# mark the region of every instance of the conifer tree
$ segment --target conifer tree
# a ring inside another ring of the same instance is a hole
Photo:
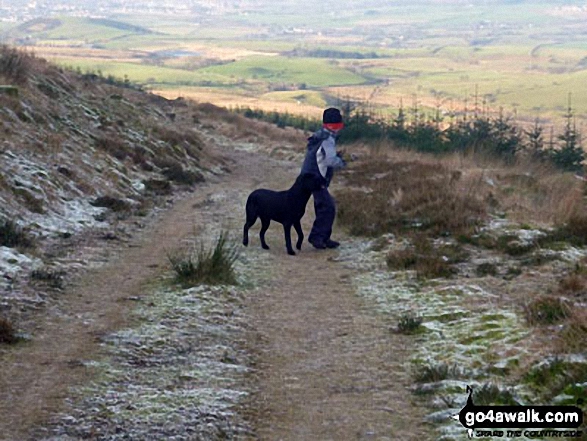
[[[578,172],[582,169],[582,163],[585,158],[585,154],[580,145],[579,139],[579,135],[576,128],[576,123],[571,104],[571,95],[569,92],[568,103],[568,108],[565,117],[566,122],[564,132],[557,137],[561,144],[560,149],[551,151],[551,153],[553,162],[559,167],[565,170]]]

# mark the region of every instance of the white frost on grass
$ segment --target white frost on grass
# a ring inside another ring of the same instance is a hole
[[[34,270],[42,265],[42,261],[36,258],[32,258],[20,253],[16,249],[3,246],[0,249],[0,275],[5,275],[12,277],[24,270]]]
[[[242,295],[236,288],[201,285],[191,289],[167,288],[161,287],[145,298],[137,313],[140,322],[138,326],[120,331],[105,338],[104,343],[110,354],[109,359],[94,364],[100,374],[99,380],[79,391],[80,398],[74,402],[68,415],[62,415],[52,429],[55,435],[76,437],[97,436],[104,440],[133,439],[231,439],[249,431],[234,409],[248,394],[242,387],[242,377],[248,372],[246,352],[235,344],[243,328]]]
[[[393,322],[398,323],[403,316],[419,317],[422,321],[420,331],[413,336],[414,345],[410,361],[415,374],[421,368],[448,368],[449,378],[445,380],[415,383],[413,392],[429,397],[433,412],[427,418],[436,425],[442,440],[464,440],[468,437],[461,425],[447,417],[458,412],[466,403],[466,385],[479,386],[490,383],[503,387],[512,383],[517,385],[511,389],[519,401],[538,399],[529,388],[508,377],[523,361],[532,359],[535,355],[529,341],[531,331],[515,309],[515,305],[503,304],[500,293],[490,291],[467,279],[435,280],[423,283],[414,277],[413,272],[405,271],[390,272],[384,269],[386,252],[402,245],[386,238],[387,246],[379,252],[374,245],[378,242],[354,239],[342,246],[337,260],[347,267],[360,271],[360,275],[352,279],[358,291]],[[533,232],[519,236],[524,240],[530,241],[541,235]],[[571,260],[581,254],[582,250],[575,253],[570,247]]]
[[[89,228],[98,228],[105,225],[104,223],[96,220],[96,216],[101,214],[106,210],[103,208],[95,207],[89,204],[89,201],[81,199],[76,199],[68,201],[63,201],[55,207],[51,209],[51,213],[45,214],[33,214],[28,218],[41,229],[43,235],[59,232],[63,232],[78,233]]]

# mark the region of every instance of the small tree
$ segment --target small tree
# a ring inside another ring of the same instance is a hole
[[[539,119],[537,116],[532,130],[523,130],[528,139],[528,143],[526,144],[526,148],[530,156],[536,159],[544,159],[545,153],[544,149],[543,128],[540,124]]]
[[[518,151],[521,144],[521,138],[520,133],[516,126],[510,123],[509,118],[503,117],[503,109],[500,109],[499,117],[493,122],[493,149],[497,155],[509,161],[513,160],[517,151]]]
[[[556,166],[564,170],[576,172],[582,170],[582,163],[585,158],[585,154],[580,144],[580,138],[577,130],[572,108],[571,103],[571,94],[569,93],[568,109],[565,115],[566,122],[564,132],[557,137],[561,144],[561,148],[550,152],[552,160]]]

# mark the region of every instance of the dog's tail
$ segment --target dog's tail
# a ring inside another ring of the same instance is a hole
[[[255,195],[251,194],[247,199],[246,208],[246,220],[243,229],[243,245],[248,246],[249,239],[248,236],[248,230],[253,226],[256,221],[258,217],[258,212]]]

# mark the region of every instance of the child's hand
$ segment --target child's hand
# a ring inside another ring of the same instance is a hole
[[[345,165],[352,159],[347,155],[345,150],[342,150],[337,152],[337,156],[345,163]]]

